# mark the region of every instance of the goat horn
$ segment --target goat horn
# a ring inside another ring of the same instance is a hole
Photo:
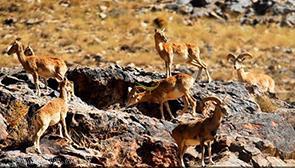
[[[150,87],[146,86],[142,85],[144,84],[136,83],[137,86],[135,87],[143,88],[144,90],[151,91],[157,88],[159,84],[158,84],[155,86]]]
[[[247,53],[242,53],[236,58],[244,59],[242,58],[248,57],[253,58],[253,57],[250,53],[246,52]]]
[[[146,91],[146,88],[142,86],[136,86],[134,88],[136,89],[136,93],[138,91]]]
[[[204,98],[201,100],[201,104],[205,104],[205,102],[210,101],[215,101],[219,106],[222,102],[219,98],[214,96],[211,96],[209,97]]]
[[[234,54],[230,53],[227,55],[227,60],[236,59],[236,56]]]

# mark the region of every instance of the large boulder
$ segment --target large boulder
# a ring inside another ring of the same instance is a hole
[[[57,126],[50,127],[41,140],[40,145],[43,155],[36,154],[31,146],[33,136],[36,132],[35,128],[28,125],[28,119],[27,111],[36,110],[54,97],[59,95],[54,83],[51,89],[41,89],[42,97],[37,97],[30,76],[20,69],[10,69],[0,72],[0,133],[0,167],[23,166],[29,167],[33,166],[42,167],[58,166],[87,167],[99,166],[158,167],[171,167],[179,166],[177,154],[177,147],[171,135],[171,130],[178,124],[169,121],[159,120],[159,106],[155,104],[142,103],[134,107],[127,108],[125,104],[129,88],[139,83],[152,87],[154,80],[161,80],[166,75],[135,68],[113,65],[106,68],[73,68],[68,71],[67,77],[75,83],[75,96],[69,102],[69,110],[67,120],[68,131],[75,144],[70,144],[64,139],[60,137]],[[229,115],[223,121],[213,146],[213,160],[220,166],[269,166],[273,165],[286,166],[291,164],[295,158],[294,151],[295,140],[294,121],[294,107],[284,102],[274,99],[272,100],[282,106],[274,113],[268,113],[262,112],[245,86],[241,83],[216,81],[209,83],[201,81],[196,81],[192,90],[197,101],[207,96],[215,95],[222,99],[226,97],[226,101],[229,107]],[[189,165],[200,166],[200,150],[198,146],[195,150],[189,150],[185,157]],[[174,115],[176,115],[176,111],[183,107],[182,102],[176,100],[169,102]],[[180,72],[191,72],[179,69]],[[77,124],[72,122],[73,116]],[[184,115],[190,118],[189,114]]]

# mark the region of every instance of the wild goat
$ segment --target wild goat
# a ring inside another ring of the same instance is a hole
[[[207,66],[200,58],[200,51],[198,47],[193,44],[185,43],[175,43],[169,42],[167,38],[164,33],[164,30],[161,30],[155,29],[154,39],[155,41],[155,47],[157,51],[160,56],[165,62],[166,73],[167,77],[171,77],[171,71],[172,65],[174,60],[181,62],[185,62],[199,68],[199,71],[196,79],[199,79],[201,74],[202,70],[205,69],[209,84],[212,80],[211,77],[208,71]]]
[[[209,160],[213,165],[214,163],[211,156],[211,145],[213,141],[216,134],[218,128],[219,128],[223,115],[227,114],[226,106],[223,104],[221,100],[216,97],[207,97],[202,100],[203,105],[206,101],[214,101],[215,103],[215,108],[212,116],[200,121],[201,120],[195,121],[197,122],[185,123],[179,124],[172,132],[172,136],[175,140],[178,146],[179,150],[179,155],[182,167],[186,167],[183,160],[183,156],[186,150],[189,146],[201,145],[202,149],[202,166],[205,166],[204,158],[205,152],[205,145],[208,145]]]
[[[183,97],[182,98],[184,102],[184,108],[181,112],[180,114],[186,112],[188,108],[189,103],[192,107],[192,114],[195,115],[196,105],[195,99],[193,97],[190,93],[190,90],[193,86],[195,79],[195,74],[191,75],[181,73],[176,75],[175,75],[165,79],[159,81],[156,87],[152,90],[148,90],[144,87],[140,86],[136,86],[129,92],[128,97],[128,101],[127,106],[130,106],[138,103],[145,102],[155,103],[160,104],[161,118],[164,119],[163,106],[164,103],[165,105],[171,118],[174,119],[175,117],[173,116],[169,107],[168,100],[175,100],[181,97]]]
[[[51,57],[42,57],[32,56],[28,57],[24,56],[24,51],[23,46],[19,40],[20,39],[16,39],[11,45],[7,53],[10,55],[14,53],[16,53],[20,62],[24,68],[27,72],[32,74],[33,76],[37,94],[39,97],[41,94],[39,86],[39,76],[40,76],[46,79],[51,78],[51,77],[57,79],[59,82],[64,80],[65,78],[65,74],[67,70],[67,67],[65,63],[62,59]]]
[[[268,91],[273,94],[275,93],[275,83],[273,79],[269,76],[265,74],[250,72],[245,72],[243,66],[243,62],[247,57],[252,58],[252,55],[249,53],[243,53],[237,56],[231,53],[230,52],[227,57],[230,63],[231,62],[233,64],[235,69],[236,69],[239,81],[247,83],[247,84],[256,85],[261,91],[266,92]]]
[[[40,146],[40,139],[49,126],[55,125],[61,121],[64,132],[65,137],[71,142],[72,141],[69,135],[67,130],[65,118],[66,118],[68,110],[68,100],[70,93],[72,96],[73,92],[73,82],[69,81],[66,79],[60,83],[60,96],[57,98],[55,98],[50,101],[34,113],[32,114],[28,114],[29,116],[33,116],[31,120],[33,124],[38,130],[35,136],[34,137],[34,146],[38,153],[41,153]],[[63,138],[61,127],[60,128],[60,134]]]

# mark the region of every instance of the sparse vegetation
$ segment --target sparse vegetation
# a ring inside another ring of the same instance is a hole
[[[264,112],[271,112],[269,113],[276,112],[278,108],[278,107],[279,106],[275,105],[269,97],[265,95],[256,95],[255,98],[255,100],[260,107],[261,111]]]
[[[3,10],[1,12],[0,19],[3,25],[4,20],[10,18],[14,19],[12,26],[3,26],[0,30],[1,41],[0,46],[2,52],[0,66],[14,66],[19,65],[18,61],[12,57],[8,57],[4,52],[8,44],[17,37],[21,37],[23,41],[30,42],[36,54],[40,55],[59,56],[63,58],[70,64],[75,64],[93,66],[100,65],[96,60],[84,58],[86,54],[91,53],[102,55],[105,61],[109,61],[116,62],[122,65],[133,63],[138,66],[145,67],[151,65],[158,70],[164,71],[163,63],[155,51],[153,38],[154,28],[153,20],[157,18],[162,18],[167,20],[167,36],[171,37],[172,41],[183,41],[197,44],[201,50],[201,56],[210,68],[210,73],[214,79],[227,80],[224,76],[232,71],[231,66],[226,64],[226,56],[228,52],[233,52],[240,50],[251,52],[255,56],[252,62],[256,65],[255,69],[272,75],[277,84],[278,96],[289,101],[294,101],[294,97],[291,93],[294,86],[294,82],[291,77],[295,75],[291,70],[295,68],[290,62],[295,62],[294,52],[295,42],[295,29],[273,25],[242,26],[238,23],[234,22],[221,23],[207,18],[198,19],[189,26],[185,24],[185,16],[179,14],[166,11],[144,12],[140,12],[141,8],[146,7],[156,1],[129,1],[125,0],[117,2],[113,1],[71,1],[71,6],[62,5],[53,0],[43,1],[39,4],[19,0],[15,2],[9,1],[0,2],[4,9],[11,7],[13,3],[16,10],[11,12]],[[121,49],[122,44],[134,49],[134,52],[129,52]],[[106,18],[100,17],[101,12],[105,14]],[[225,67],[223,71],[219,71],[219,67]],[[33,24],[25,24],[28,22]]]

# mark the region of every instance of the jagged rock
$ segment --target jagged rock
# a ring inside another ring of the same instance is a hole
[[[179,4],[186,4],[190,3],[191,0],[176,0],[176,3]]]
[[[257,155],[252,157],[253,159],[253,163],[255,166],[262,167],[268,167],[269,165],[269,161],[267,159],[260,155]]]
[[[216,161],[216,166],[219,167],[219,166],[224,167],[236,167],[234,166],[243,167],[251,167],[251,165],[239,159],[234,153],[226,152],[225,154],[221,154],[223,155],[221,159],[217,162]],[[214,165],[213,167],[215,167]]]
[[[6,139],[8,135],[6,121],[4,117],[3,118],[2,114],[0,114],[0,142],[5,140]]]
[[[282,25],[283,24],[287,25],[291,27],[295,25],[295,12],[288,14],[285,19],[285,20],[282,21]]]
[[[95,68],[97,69],[83,68],[79,68],[72,70],[68,71],[68,78],[78,84],[75,87],[77,95],[87,102],[99,108],[105,108],[112,104],[118,103],[123,107],[127,98],[128,86],[135,86],[138,82],[148,86],[152,84],[154,80],[158,80],[163,78],[165,74],[159,74],[150,72],[146,72],[135,68],[128,67],[124,68],[117,66],[111,66],[106,69]],[[238,83],[226,83],[220,88],[221,82],[215,81],[207,85],[207,82],[196,83],[193,90],[195,97],[199,100],[206,95],[215,94],[223,98],[228,94],[236,99],[229,100],[231,112],[244,111],[248,113],[252,113],[256,111],[258,107],[254,102],[250,100],[251,97],[246,88],[242,85]],[[246,98],[241,100],[241,97]],[[95,100],[102,100],[99,102]],[[155,109],[153,110],[160,111]]]
[[[287,1],[265,0],[252,1],[250,0],[242,0],[238,1],[234,0],[221,1],[211,0],[191,0],[190,2],[186,1],[177,1],[178,3],[173,2],[166,4],[166,8],[175,11],[179,12],[183,14],[190,15],[193,17],[212,17],[222,21],[230,20],[234,19],[240,21],[241,24],[251,24],[249,25],[264,24],[275,23],[284,26],[294,27],[294,16],[295,6],[293,1]]]
[[[262,0],[254,2],[253,3],[253,8],[256,14],[261,15],[262,15],[266,14],[269,9],[270,11],[270,8],[276,3],[272,0]]]
[[[242,13],[246,12],[247,8],[249,8],[252,4],[251,0],[242,0],[238,1],[234,1],[229,4],[229,7],[231,11],[236,12]]]
[[[194,7],[204,7],[208,4],[209,4],[211,0],[191,0],[190,4]]]
[[[266,157],[266,158],[270,163],[270,165],[268,166],[275,167],[283,167],[287,166],[285,162],[278,158],[274,157]]]
[[[128,87],[140,83],[151,86],[155,80],[159,80],[165,77],[165,74],[154,73],[135,68],[113,65],[106,68],[78,68],[70,69],[67,74],[68,79],[73,80],[75,84],[75,96],[69,103],[69,110],[67,120],[68,131],[75,144],[70,145],[66,140],[58,136],[57,126],[50,127],[41,140],[40,148],[44,155],[35,154],[32,144],[32,137],[36,131],[33,127],[29,127],[27,112],[31,110],[35,111],[49,100],[58,95],[56,90],[41,88],[42,98],[35,96],[33,87],[29,87],[31,82],[24,71],[18,71],[6,69],[1,71],[0,83],[3,79],[12,78],[18,82],[0,84],[0,144],[0,166],[14,167],[23,166],[27,167],[36,166],[48,167],[53,166],[61,167],[65,166],[78,167],[97,167],[102,166],[111,167],[115,166],[134,167],[175,167],[179,166],[176,146],[170,134],[176,124],[169,121],[159,120],[159,105],[141,104],[136,107],[129,108],[125,107]],[[281,159],[294,159],[294,143],[295,133],[290,121],[282,122],[290,112],[294,112],[294,106],[282,103],[282,107],[289,110],[281,110],[277,113],[262,113],[243,84],[234,82],[228,82],[214,81],[208,85],[206,81],[195,82],[192,92],[197,100],[210,95],[215,95],[221,98],[228,96],[227,100],[230,115],[225,118],[218,132],[218,136],[213,145],[213,159],[217,166],[262,166],[266,165],[281,166],[288,165]],[[186,160],[190,160],[189,164],[198,166],[200,161],[200,150],[197,146],[197,151],[186,154]],[[178,101],[170,101],[170,105],[175,116],[176,111],[182,107],[182,103]],[[73,116],[77,124],[71,123]],[[186,70],[177,69],[180,71],[190,73]],[[198,161],[192,158],[199,157]],[[289,165],[293,160],[288,160]]]
[[[4,20],[3,23],[3,24],[8,26],[12,26],[16,23],[16,19],[14,18],[8,18]]]

